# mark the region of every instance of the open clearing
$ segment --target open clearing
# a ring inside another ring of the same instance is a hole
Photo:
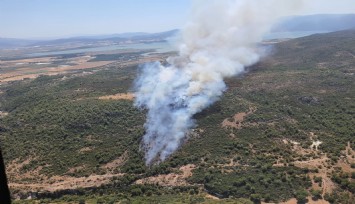
[[[134,95],[133,93],[117,93],[119,94],[112,95],[102,96],[98,98],[101,100],[133,100],[135,96]]]
[[[183,166],[179,168],[180,173],[172,173],[165,175],[160,175],[152,177],[149,177],[142,179],[136,181],[136,184],[157,184],[163,186],[184,186],[189,185],[186,181],[187,178],[191,176],[192,176],[192,171],[195,167],[196,166],[192,164],[188,164],[190,165]]]
[[[7,82],[26,79],[27,78],[36,78],[41,75],[55,75],[60,74],[67,73],[70,71],[86,69],[90,69],[93,68],[107,65],[113,62],[109,61],[106,61],[104,62],[83,62],[80,64],[55,67],[33,68],[29,67],[16,69],[15,70],[0,74],[0,82]]]
[[[10,182],[9,185],[11,188],[20,190],[29,191],[48,191],[52,192],[60,190],[83,188],[98,186],[109,183],[113,177],[119,177],[125,175],[121,173],[116,174],[107,172],[106,174],[102,175],[97,175],[93,174],[88,176],[83,177],[61,176],[56,176],[48,177],[39,173],[43,167],[41,166],[31,171],[24,173],[19,172],[24,166],[29,164],[37,158],[29,158],[22,162],[14,161],[8,166],[8,174]],[[102,166],[103,169],[109,170],[118,166],[124,162],[125,153],[124,155],[114,161]],[[78,170],[85,168],[85,166],[80,166],[69,170],[68,173],[72,173]]]

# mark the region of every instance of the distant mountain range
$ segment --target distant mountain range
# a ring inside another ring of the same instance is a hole
[[[139,32],[115,34],[104,35],[84,36],[51,40],[31,40],[7,38],[0,38],[0,48],[13,48],[31,46],[39,46],[58,45],[73,44],[73,43],[82,45],[95,44],[109,44],[129,41],[134,42],[152,42],[163,41],[177,34],[180,31],[178,29],[157,33],[151,33]],[[330,32],[355,28],[355,14],[322,14],[318,15],[298,16],[292,16],[281,19],[272,29],[272,32],[289,32],[312,31],[326,31]]]
[[[67,38],[54,40],[37,42],[30,45],[33,46],[57,45],[71,44],[75,43],[80,44],[93,44],[104,43],[108,44],[124,42],[130,41],[135,42],[152,42],[163,41],[170,37],[174,35],[178,32],[177,28],[176,30],[172,30],[164,32],[156,33],[145,33],[141,32],[133,33],[126,33],[109,35],[91,36],[87,36]]]
[[[20,39],[10,38],[0,38],[0,48],[9,48],[22,47],[30,45],[35,43],[39,41],[33,40]]]
[[[297,16],[291,16],[280,20],[279,23],[274,26],[272,30],[274,32],[288,32],[311,31],[330,31],[328,32],[344,30],[355,28],[355,14],[321,14],[319,15]]]
[[[125,42],[129,41],[134,42],[155,42],[164,41],[168,38],[174,36],[180,31],[176,29],[168,31],[156,33],[147,33],[141,32],[129,33],[115,34],[109,35],[87,36],[83,36],[68,38],[59,39],[51,40],[28,40],[24,39],[4,38],[0,38],[0,48],[15,48],[19,47],[40,46],[50,46],[72,44],[80,44],[84,45],[93,44],[109,44]]]

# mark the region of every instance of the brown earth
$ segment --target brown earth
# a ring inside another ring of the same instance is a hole
[[[25,64],[32,63],[49,63],[53,61],[55,59],[52,57],[42,57],[38,58],[34,58],[24,59],[15,60],[1,61],[0,59],[0,65],[4,66],[17,64],[21,63]]]
[[[26,192],[32,191],[47,191],[52,192],[60,190],[83,188],[99,186],[109,183],[112,178],[125,175],[120,173],[115,174],[110,171],[120,166],[122,167],[128,156],[126,151],[124,154],[115,160],[100,167],[109,171],[103,175],[90,175],[86,177],[57,176],[47,177],[39,173],[43,167],[39,167],[34,170],[29,171],[25,173],[20,173],[20,169],[24,166],[35,160],[30,158],[22,162],[16,161],[12,162],[8,167],[9,177],[10,182],[9,183],[10,188],[14,190],[18,190]],[[180,173],[174,173],[146,178],[136,181],[137,184],[142,184],[146,183],[157,184],[164,186],[183,186],[190,185],[186,182],[186,178],[192,176],[192,170],[196,167],[191,164],[179,168]],[[80,166],[69,169],[68,173],[72,173],[78,170],[85,168],[85,166]]]
[[[217,200],[221,200],[217,197],[209,194],[208,193],[205,197],[208,199]]]
[[[0,60],[0,83],[15,81],[20,80],[37,78],[41,75],[54,75],[67,73],[71,71],[77,70],[88,69],[97,67],[101,67],[112,63],[119,68],[141,64],[154,61],[162,61],[167,58],[167,54],[155,54],[153,55],[143,56],[136,60],[118,61],[106,61],[90,62],[88,61],[94,57],[90,56],[84,56],[72,58],[65,64],[76,64],[74,65],[61,65],[53,67],[54,62],[59,59],[52,57],[47,57],[26,59],[3,61]]]
[[[188,177],[192,176],[192,171],[195,167],[196,166],[192,164],[188,164],[190,165],[183,166],[179,168],[179,171],[182,173],[172,173],[165,175],[160,175],[146,178],[142,179],[136,181],[136,184],[157,184],[163,186],[185,186],[189,185],[186,180]]]
[[[101,175],[90,175],[86,177],[57,176],[48,177],[39,173],[42,170],[43,166],[39,166],[33,170],[25,172],[21,172],[22,167],[37,159],[34,157],[21,161],[15,160],[9,164],[7,170],[10,188],[14,190],[31,191],[48,191],[53,192],[58,190],[73,189],[91,187],[98,186],[109,183],[113,177],[118,177],[124,175],[119,173],[118,174],[108,173]],[[68,173],[72,173],[78,170],[85,168],[85,166],[80,166],[69,169]],[[112,163],[108,163],[107,166],[112,166]]]
[[[69,169],[68,172],[69,173],[74,173],[83,169],[85,169],[85,165],[81,165],[83,166],[74,167]]]
[[[68,73],[69,71],[87,69],[103,66],[110,64],[113,61],[107,61],[103,62],[84,62],[80,64],[68,66],[51,67],[39,68],[24,68],[18,69],[4,73],[0,74],[0,83],[3,82],[7,82],[11,81],[22,80],[28,78],[36,78],[41,75],[55,75],[59,74]]]
[[[92,151],[94,149],[91,147],[85,147],[78,150],[79,153],[84,153]]]
[[[128,154],[127,151],[125,152],[119,157],[111,162],[110,162],[106,164],[101,168],[103,168],[111,172],[115,169],[122,166],[126,162],[128,158]]]
[[[9,183],[10,188],[15,189],[23,190],[38,191],[48,191],[52,192],[60,190],[69,189],[85,188],[89,187],[100,186],[109,183],[112,178],[115,177],[123,176],[125,174],[107,174],[103,175],[91,175],[87,177],[79,177],[79,178],[67,176],[56,176],[52,177],[47,180],[44,180],[39,183]]]
[[[332,193],[336,188],[336,184],[331,180],[330,176],[335,168],[340,168],[343,172],[350,173],[354,171],[351,167],[351,163],[354,163],[355,159],[353,157],[355,152],[352,149],[349,141],[345,151],[343,151],[344,156],[341,157],[334,166],[330,167],[328,163],[330,160],[327,155],[323,153],[316,148],[310,149],[304,149],[298,145],[293,145],[293,150],[302,155],[313,153],[319,156],[316,158],[312,158],[308,160],[304,161],[297,161],[293,162],[294,165],[301,168],[306,168],[315,170],[316,168],[318,171],[318,173],[307,173],[312,179],[312,188],[318,190],[322,190],[322,197],[327,193]],[[314,182],[313,177],[321,177],[322,181],[321,185]],[[315,135],[311,134],[311,137]]]
[[[321,199],[314,201],[314,199],[313,201],[311,197],[307,197],[308,201],[307,204],[329,204],[329,202]],[[297,201],[294,197],[293,199],[289,199],[291,200],[284,202],[279,203],[281,204],[297,204]],[[261,202],[261,204],[272,204],[274,203],[269,203]]]
[[[233,116],[232,121],[230,121],[230,118],[225,119],[222,123],[222,127],[229,127],[238,129],[242,128],[242,122],[243,122],[245,117],[255,112],[256,110],[256,108],[252,107],[250,107],[248,112],[244,112],[238,113]]]
[[[327,164],[330,159],[326,155],[315,149],[304,149],[298,145],[294,145],[294,150],[298,151],[302,155],[304,155],[312,153],[318,154],[318,158],[312,158],[308,160],[304,161],[296,161],[292,163],[297,167],[312,169],[317,169],[319,173],[308,173],[312,181],[312,188],[316,190],[321,190],[322,192],[322,196],[323,196],[327,193],[331,193],[336,188],[336,184],[334,184],[332,180],[329,177],[331,171],[332,170],[327,168]],[[322,182],[320,187],[319,184],[315,183],[313,179],[316,175],[316,177],[322,177]]]
[[[134,95],[133,93],[117,93],[119,94],[112,95],[108,95],[99,97],[100,100],[133,100],[135,96]]]
[[[8,112],[6,112],[0,111],[0,118],[2,118],[8,115]]]

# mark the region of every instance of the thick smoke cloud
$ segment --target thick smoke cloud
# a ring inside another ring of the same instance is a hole
[[[186,139],[188,131],[194,126],[193,115],[201,111],[219,99],[226,89],[223,78],[234,76],[243,72],[246,66],[250,66],[258,61],[260,57],[257,46],[273,24],[280,16],[293,14],[293,11],[299,7],[299,0],[198,0],[193,3],[189,21],[182,31],[179,49],[179,55],[168,59],[169,65],[165,66],[158,62],[145,65],[139,77],[136,81],[136,98],[135,105],[148,110],[147,119],[145,126],[146,132],[143,138],[142,147],[145,152],[146,165],[163,161],[170,155],[177,150]]]

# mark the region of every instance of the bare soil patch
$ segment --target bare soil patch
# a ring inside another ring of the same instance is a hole
[[[322,179],[321,187],[312,180],[312,188],[322,190],[322,194],[324,197],[325,193],[331,193],[336,187],[336,186],[332,180],[328,177],[331,173],[331,169],[328,169],[324,166],[326,166],[326,161],[329,159],[325,156],[323,157],[318,159],[314,159],[306,161],[298,161],[294,162],[295,166],[302,168],[317,169],[318,169],[318,173],[311,173],[307,174],[312,178],[315,176],[323,178]]]
[[[217,197],[209,194],[208,193],[205,197],[208,199],[217,200],[221,200]]]
[[[24,59],[14,60],[6,61],[2,61],[2,63],[39,63],[52,62],[54,58],[52,57],[41,57],[39,58],[34,58]]]
[[[222,127],[229,127],[239,129],[241,129],[243,124],[241,123],[243,122],[245,117],[255,112],[256,110],[256,108],[250,107],[248,112],[244,112],[238,113],[233,116],[232,121],[230,121],[230,118],[225,119],[222,123]]]
[[[92,151],[94,149],[91,147],[85,147],[78,150],[79,153],[84,153]]]
[[[6,72],[0,73],[0,82],[7,82],[20,80],[37,78],[41,75],[55,75],[59,74],[68,73],[69,71],[87,69],[104,66],[112,63],[112,61],[96,62],[88,62],[86,58],[79,58],[72,62],[77,65],[63,65],[55,67],[41,67],[37,67],[33,64],[29,65],[24,65],[27,67],[15,68],[10,70]],[[15,61],[7,62],[6,67],[10,63],[28,63],[39,62],[37,57],[34,59],[21,60]],[[40,61],[40,63],[48,63],[52,62],[52,58],[43,58],[43,61]]]
[[[82,177],[78,178],[66,176],[58,176],[52,177],[48,179],[38,183],[11,183],[9,184],[10,188],[15,189],[30,191],[47,191],[54,192],[54,191],[70,189],[85,188],[99,186],[106,184],[110,182],[111,178],[121,176],[124,174],[106,174],[104,175],[91,175],[87,177]]]
[[[119,94],[112,95],[102,96],[98,98],[101,100],[133,100],[135,96],[134,95],[133,93],[117,93]]]
[[[37,158],[34,157],[30,157],[23,161],[14,160],[8,165],[7,170],[9,182],[9,185],[12,190],[19,190],[27,192],[42,191],[48,191],[53,192],[59,190],[73,189],[91,187],[98,186],[109,183],[112,178],[121,176],[124,174],[119,174],[107,173],[103,175],[90,175],[86,177],[57,176],[49,177],[40,173],[44,166],[39,166],[32,170],[24,172],[21,172],[21,170],[24,166],[29,164]],[[80,166],[69,169],[68,173],[72,173],[78,170],[85,168],[85,166]]]
[[[69,173],[75,173],[77,171],[81,170],[85,168],[85,165],[81,165],[83,166],[74,167],[69,169],[68,172]]]
[[[157,184],[163,186],[185,186],[190,185],[186,182],[186,178],[192,176],[192,171],[195,167],[196,166],[192,164],[188,164],[190,165],[183,166],[179,168],[179,172],[180,170],[182,172],[178,174],[176,173],[172,173],[165,175],[160,175],[152,177],[150,177],[142,179],[136,181],[136,184]]]
[[[345,157],[341,157],[338,161],[336,165],[336,166],[341,168],[342,170],[343,171],[347,173],[351,173],[355,171],[351,168],[351,164],[354,163],[355,163],[355,152],[351,147],[350,143],[349,141],[346,147],[345,151],[343,151],[344,155],[346,155]]]
[[[127,160],[128,159],[128,155],[127,151],[125,152],[119,157],[111,162],[110,162],[106,164],[101,168],[103,168],[107,170],[112,172],[115,169],[122,166]]]
[[[10,163],[8,164],[6,169],[9,181],[12,182],[10,181],[21,179],[28,176],[31,178],[38,175],[36,171],[32,171],[29,175],[29,173],[22,173],[20,172],[22,168],[26,165],[30,164],[30,162],[35,160],[35,157],[29,157],[22,161],[17,160],[19,159],[14,160]]]
[[[319,171],[316,173],[308,173],[312,181],[312,188],[317,190],[321,190],[323,197],[327,193],[332,193],[336,186],[336,185],[329,177],[331,173],[334,168],[327,168],[330,160],[327,155],[318,150],[318,145],[321,145],[320,141],[313,142],[313,144],[308,148],[304,148],[298,143],[290,140],[284,139],[283,142],[285,144],[292,144],[292,150],[299,155],[303,156],[308,155],[316,155],[311,157],[307,160],[301,160],[293,162],[296,167],[317,170]],[[321,177],[322,179],[321,185],[315,183],[313,179],[315,177]],[[309,137],[314,140],[315,134],[311,132]],[[278,163],[273,166],[284,166],[284,163]],[[344,164],[340,160],[336,166],[340,164]],[[316,203],[321,201],[317,201]]]
[[[314,199],[313,201],[311,197],[307,197],[308,201],[307,204],[329,204],[329,202],[321,199],[314,201]],[[284,202],[279,203],[281,204],[297,204],[297,199],[293,198],[294,199],[289,199],[291,200]],[[273,203],[269,203],[261,202],[263,204],[271,204]]]
[[[0,118],[2,118],[8,115],[10,113],[6,112],[0,111]]]

